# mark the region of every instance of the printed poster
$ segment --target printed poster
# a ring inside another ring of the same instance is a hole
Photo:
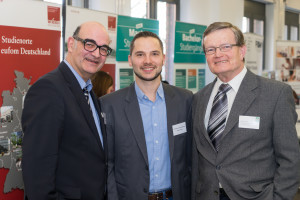
[[[204,32],[206,28],[206,26],[187,23],[179,22],[177,20],[175,28],[175,39],[174,58],[174,62],[177,63],[205,63],[206,61],[204,52],[202,46],[202,37]]]
[[[59,5],[47,3],[39,1],[30,1],[2,0],[0,3],[0,12],[3,17],[0,18],[0,58],[1,62],[0,85],[1,98],[0,99],[0,197],[1,200],[23,200],[24,192],[21,163],[22,159],[22,145],[23,133],[21,127],[21,118],[24,98],[30,86],[40,77],[57,67],[60,62],[61,16],[61,9]]]
[[[244,36],[246,44],[247,50],[245,57],[245,65],[249,70],[258,75],[262,75],[263,61],[263,36],[251,33],[245,33]]]

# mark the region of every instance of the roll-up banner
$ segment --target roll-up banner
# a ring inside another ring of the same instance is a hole
[[[23,200],[24,192],[24,187],[22,177],[21,159],[22,153],[22,141],[23,135],[21,127],[21,117],[24,98],[30,86],[41,76],[57,67],[60,61],[61,16],[61,7],[56,4],[47,3],[40,1],[1,0],[0,3],[0,61],[1,59],[0,88],[1,95],[0,102],[0,200]]]
[[[174,60],[174,69],[175,85],[179,87],[188,89],[195,92],[204,87],[205,85],[205,65],[206,61],[204,52],[202,46],[202,37],[205,30],[207,26],[200,25],[181,22],[176,22],[175,31],[175,37]]]

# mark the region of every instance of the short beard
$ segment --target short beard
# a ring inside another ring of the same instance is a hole
[[[150,78],[146,78],[142,76],[134,71],[135,75],[139,78],[144,81],[152,81],[159,77],[162,71],[162,69],[160,72],[156,73],[154,77]]]

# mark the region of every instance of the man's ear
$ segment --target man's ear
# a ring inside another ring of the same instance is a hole
[[[128,60],[129,66],[132,66],[131,55],[128,55]]]
[[[244,45],[240,47],[240,53],[241,59],[242,61],[245,57],[247,49],[246,45]]]
[[[68,48],[68,52],[72,52],[74,50],[75,46],[75,39],[73,37],[69,37],[68,40],[67,46]]]

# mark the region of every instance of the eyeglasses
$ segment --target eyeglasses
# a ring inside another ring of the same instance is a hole
[[[224,45],[220,45],[219,47],[210,47],[205,49],[205,54],[207,55],[211,55],[216,53],[216,49],[219,48],[221,52],[227,52],[231,50],[233,46],[241,46],[237,44],[222,44]]]
[[[101,46],[97,45],[95,41],[90,39],[84,39],[77,37],[73,37],[74,39],[83,43],[84,45],[84,49],[89,52],[94,52],[98,47],[99,49],[99,53],[103,56],[109,56],[111,54],[112,50],[108,45],[103,45]]]

